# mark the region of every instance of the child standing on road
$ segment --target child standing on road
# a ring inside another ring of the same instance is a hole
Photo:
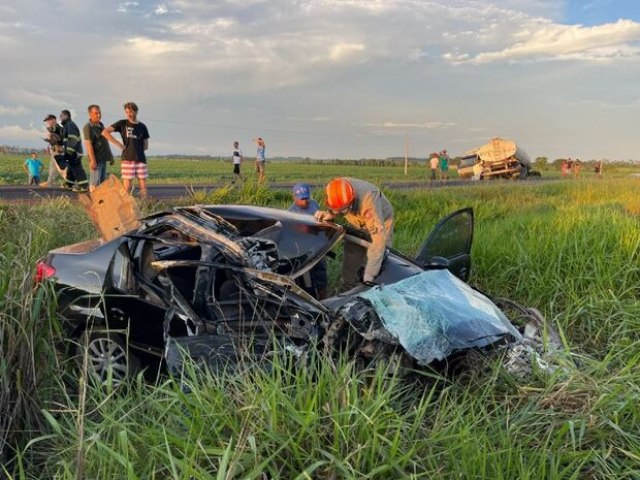
[[[44,168],[43,164],[38,158],[36,152],[32,152],[31,157],[26,159],[23,165],[24,170],[28,173],[28,179],[29,185],[39,186],[41,173]]]

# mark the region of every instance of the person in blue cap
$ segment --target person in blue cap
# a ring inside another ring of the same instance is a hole
[[[318,203],[312,199],[309,185],[303,183],[294,184],[292,191],[292,195],[294,203],[287,209],[292,212],[313,215],[320,208]]]
[[[328,280],[326,263],[324,259],[318,262],[309,272],[301,277],[297,283],[306,291],[313,296],[320,300],[327,297]],[[292,191],[293,203],[288,210],[292,212],[310,215],[314,215],[320,208],[319,204],[311,197],[311,193],[309,185],[302,183],[294,185]]]

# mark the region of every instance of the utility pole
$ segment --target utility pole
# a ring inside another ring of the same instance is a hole
[[[406,133],[405,135],[405,153],[404,172],[405,177],[408,173],[408,137]]]

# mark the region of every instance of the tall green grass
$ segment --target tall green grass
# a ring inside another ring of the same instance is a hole
[[[464,206],[473,206],[476,213],[472,283],[492,295],[506,296],[539,309],[561,329],[577,368],[526,383],[496,370],[460,383],[438,378],[408,384],[383,367],[367,372],[356,370],[348,360],[308,362],[303,369],[278,364],[269,372],[258,370],[217,377],[189,366],[182,377],[163,379],[159,386],[136,381],[123,393],[65,381],[50,347],[57,339],[52,298],[29,287],[33,262],[49,248],[92,237],[91,227],[71,201],[0,209],[0,232],[6,246],[0,259],[3,271],[0,322],[2,333],[0,420],[18,404],[20,410],[0,436],[11,445],[4,454],[18,453],[11,474],[18,478],[479,478],[637,478],[640,455],[640,369],[640,312],[637,253],[640,234],[636,180],[605,180],[532,185],[502,183],[462,188],[388,192],[397,214],[395,246],[413,255],[439,218]],[[286,207],[290,194],[249,187],[220,190],[190,199],[196,203],[237,202]]]
[[[50,341],[57,336],[57,324],[54,320],[55,298],[48,289],[34,290],[33,279],[35,263],[40,255],[63,242],[72,242],[91,234],[88,221],[79,209],[74,209],[68,200],[58,200],[49,205],[40,205],[32,207],[0,206],[0,236],[3,240],[3,247],[0,253],[0,354],[0,461],[9,461],[7,443],[12,444],[18,439],[35,434],[42,429],[43,423],[38,408],[43,406],[44,399],[51,398],[51,389],[55,387],[54,377],[57,363]]]

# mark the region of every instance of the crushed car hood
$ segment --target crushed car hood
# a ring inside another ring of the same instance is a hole
[[[365,338],[376,339],[399,344],[421,365],[426,365],[436,360],[442,360],[457,351],[472,348],[481,348],[497,342],[505,337],[518,341],[522,336],[492,301],[484,295],[473,289],[446,270],[430,270],[389,285],[379,286],[358,294],[355,299],[342,307],[341,314]],[[368,313],[363,314],[363,301],[369,308]]]
[[[240,238],[247,237],[272,241],[277,247],[279,264],[276,272],[294,279],[302,275],[308,271],[328,253],[344,236],[344,228],[338,224],[316,221],[312,215],[306,215],[265,207],[241,205],[199,205],[192,207],[208,214],[222,218],[236,229]]]

